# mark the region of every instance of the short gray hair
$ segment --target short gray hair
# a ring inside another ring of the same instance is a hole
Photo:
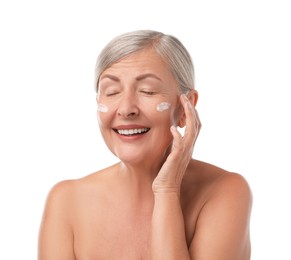
[[[138,30],[119,35],[111,40],[104,48],[98,56],[95,69],[95,88],[98,92],[98,85],[100,76],[102,72],[121,59],[129,55],[130,54],[146,48],[153,48],[169,66],[169,69],[176,80],[182,93],[186,93],[194,89],[194,82],[195,78],[194,71],[194,66],[190,54],[182,43],[175,37],[171,35],[167,35],[157,31],[149,30]]]

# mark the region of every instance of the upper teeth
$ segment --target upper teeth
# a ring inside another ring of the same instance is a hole
[[[130,135],[144,132],[148,131],[149,128],[141,128],[139,129],[127,129],[117,130],[118,133],[124,135]]]

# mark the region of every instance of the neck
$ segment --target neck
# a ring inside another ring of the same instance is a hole
[[[150,196],[153,194],[152,189],[152,184],[158,173],[160,169],[161,165],[154,165],[148,166],[144,164],[130,164],[125,162],[121,162],[118,164],[119,170],[118,169],[119,175],[122,179],[122,181],[127,183],[129,188],[135,193],[135,195],[139,197]]]

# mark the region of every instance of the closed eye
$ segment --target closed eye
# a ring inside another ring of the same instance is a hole
[[[153,95],[157,93],[158,92],[150,91],[143,91],[145,90],[139,92],[146,94],[147,95]]]
[[[106,93],[106,95],[107,97],[112,96],[119,94],[119,92],[114,92],[112,93]]]

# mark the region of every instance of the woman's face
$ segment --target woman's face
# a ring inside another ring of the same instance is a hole
[[[154,161],[158,164],[163,162],[172,141],[172,136],[170,130],[170,125],[177,125],[180,118],[183,112],[182,106],[179,100],[180,92],[176,81],[170,72],[164,61],[151,49],[146,49],[130,55],[114,64],[102,73],[99,80],[97,99],[99,108],[98,115],[98,121],[102,135],[107,145],[112,152],[124,162],[133,164],[138,163],[148,163],[153,164]],[[161,106],[157,108],[163,102],[170,104],[169,108]]]

